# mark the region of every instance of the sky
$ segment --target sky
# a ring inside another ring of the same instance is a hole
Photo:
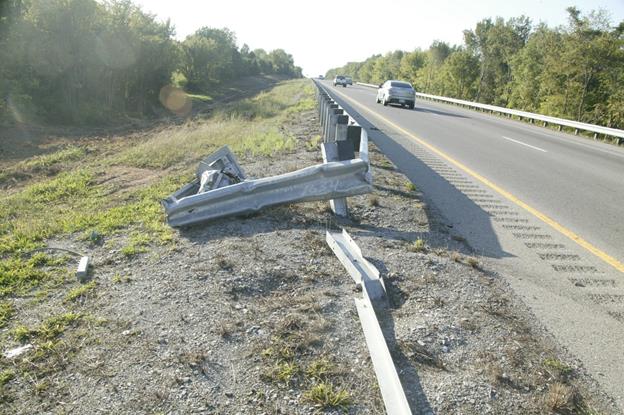
[[[460,45],[463,41],[463,29],[473,29],[477,22],[485,18],[500,16],[506,19],[526,14],[535,23],[544,22],[552,27],[567,24],[567,7],[575,6],[584,13],[597,9],[605,9],[610,15],[614,25],[624,20],[624,0],[424,0],[341,0],[293,1],[263,0],[251,1],[235,0],[205,1],[194,0],[133,0],[144,10],[154,14],[161,20],[171,19],[176,29],[176,37],[181,40],[202,26],[221,28],[226,27],[235,32],[240,47],[245,43],[252,49],[261,48],[268,50],[282,48],[293,56],[296,65],[301,66],[305,76],[316,76],[350,61],[361,61],[374,54],[397,50],[427,49],[434,39]]]

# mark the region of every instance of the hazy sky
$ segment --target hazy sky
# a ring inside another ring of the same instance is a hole
[[[246,1],[238,0],[200,1],[184,0],[133,0],[146,11],[156,14],[161,19],[170,18],[176,28],[176,36],[181,39],[203,26],[220,28],[227,27],[236,33],[239,45],[246,43],[253,49],[258,48],[271,49],[282,48],[293,55],[296,64],[302,67],[305,75],[318,75],[333,67],[340,66],[349,61],[360,61],[373,54],[399,49],[412,50],[417,47],[426,48],[436,39],[453,43],[462,43],[462,30],[472,28],[483,18],[499,16],[506,18],[526,15],[536,23],[542,21],[554,27],[567,22],[567,6],[576,5],[583,13],[600,8],[608,10],[615,25],[624,19],[624,0],[410,0],[346,0],[332,1],[322,0],[301,2],[269,0]]]

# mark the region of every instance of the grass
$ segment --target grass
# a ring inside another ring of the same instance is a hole
[[[320,405],[324,409],[329,409],[336,408],[346,410],[351,403],[351,398],[348,392],[343,389],[338,389],[328,382],[323,382],[316,384],[304,393],[304,399],[316,405]]]
[[[567,379],[573,373],[573,369],[569,366],[559,360],[555,358],[548,358],[543,361],[543,365],[547,370],[553,374],[553,377]]]
[[[13,305],[9,302],[1,302],[0,305],[0,328],[5,327],[8,323],[9,319],[14,315],[15,311]]]
[[[65,302],[74,302],[85,298],[95,289],[96,285],[96,281],[94,280],[86,284],[81,285],[69,291],[65,297]]]
[[[417,190],[417,188],[415,184],[410,181],[406,181],[405,183],[405,187],[408,192],[413,192]]]
[[[294,138],[283,134],[279,127],[289,120],[292,115],[303,110],[314,108],[313,89],[306,81],[297,80],[282,83],[271,91],[262,93],[253,98],[245,99],[219,109],[208,122],[190,122],[183,126],[179,126],[159,132],[150,140],[127,149],[108,161],[111,164],[143,168],[164,169],[180,163],[192,164],[224,145],[228,145],[238,156],[272,156],[280,153],[293,151],[295,143]]]
[[[0,183],[17,175],[10,192],[0,193],[0,328],[5,328],[0,339],[0,348],[6,349],[4,342],[32,342],[36,347],[32,357],[39,363],[27,369],[28,375],[39,380],[37,384],[46,385],[45,375],[58,369],[52,358],[72,348],[71,342],[78,326],[88,326],[86,317],[71,310],[75,304],[92,295],[97,286],[95,280],[85,285],[66,287],[71,272],[66,259],[32,251],[46,246],[47,240],[72,238],[83,249],[99,243],[116,250],[127,260],[156,246],[173,246],[178,234],[166,224],[160,200],[192,179],[197,162],[221,146],[228,145],[243,161],[261,156],[275,156],[292,151],[297,141],[282,128],[301,111],[314,108],[313,87],[309,80],[295,80],[282,83],[271,90],[255,97],[223,106],[206,118],[197,119],[148,134],[130,137],[126,140],[104,140],[91,150],[81,146],[71,146],[43,156],[34,157],[17,163],[0,173]],[[20,297],[39,302],[58,302],[59,307],[70,307],[70,311],[42,319],[39,323],[24,325],[15,307]],[[280,382],[286,382],[301,372],[293,358],[297,352],[285,340],[273,346]],[[145,169],[136,183],[126,175],[138,169]],[[117,274],[111,278],[113,283],[130,282],[129,278]],[[310,347],[303,336],[298,341],[301,347]],[[231,270],[232,264],[221,262],[217,266]],[[191,96],[196,100],[205,101],[212,98],[205,96]],[[0,362],[0,370],[10,369],[5,362]],[[315,146],[321,141],[318,137],[311,139]],[[37,180],[27,180],[36,174]]]
[[[279,382],[289,385],[300,372],[300,370],[296,363],[290,362],[282,362],[277,364],[275,368],[268,374],[268,377],[273,380]]]
[[[81,317],[81,315],[73,312],[66,313],[51,317],[45,320],[38,328],[31,332],[34,335],[40,339],[46,341],[52,340],[57,338],[63,334],[67,328],[76,324]]]
[[[36,328],[29,328],[23,325],[16,326],[11,332],[12,335],[15,340],[21,343],[25,343],[27,341],[33,341],[37,340],[40,344],[54,340],[63,334],[67,328],[76,324],[80,319],[82,315],[72,312],[68,312],[66,313],[50,317],[46,319]]]
[[[58,151],[43,155],[35,156],[29,159],[20,162],[6,169],[0,175],[0,184],[11,178],[27,177],[27,176],[38,173],[48,174],[55,173],[57,169],[62,168],[61,164],[79,160],[85,157],[87,153],[84,148],[76,146],[70,146]]]
[[[280,387],[287,388],[301,388],[303,400],[321,408],[345,410],[351,405],[352,401],[350,394],[342,387],[348,377],[348,371],[339,370],[335,362],[321,353],[323,344],[319,335],[326,332],[329,328],[327,321],[315,313],[306,315],[305,307],[301,308],[296,307],[297,304],[302,305],[310,300],[315,301],[311,298],[306,300],[300,299],[295,300],[295,304],[287,304],[288,307],[299,311],[283,316],[274,326],[274,332],[269,345],[262,350],[260,354],[267,365],[262,378]],[[279,307],[284,307],[283,302]]]
[[[320,147],[320,144],[322,140],[320,135],[315,135],[315,136],[310,139],[310,140],[306,142],[306,147],[307,151],[313,152],[314,151],[319,151]]]
[[[575,406],[574,402],[575,398],[574,390],[569,386],[561,383],[555,383],[550,386],[545,399],[545,405],[546,409],[554,413],[567,414],[574,413]]]
[[[336,372],[335,366],[328,358],[322,357],[311,362],[306,369],[305,374],[309,377],[321,381],[328,379],[332,374],[333,376]]]
[[[479,267],[479,263],[477,259],[475,258],[470,257],[466,259],[466,264],[475,269]]]
[[[422,239],[416,239],[413,243],[408,246],[408,251],[413,252],[425,252],[427,248],[426,245],[425,241]]]
[[[120,253],[126,257],[131,257],[136,255],[147,251],[147,247],[150,243],[151,239],[148,235],[141,233],[135,233],[131,235],[131,236],[128,244],[121,249]]]
[[[19,257],[14,257],[3,260],[0,260],[0,298],[15,295],[22,295],[26,293],[33,287],[47,281],[51,281],[54,277],[59,275],[59,271],[57,267],[64,264],[64,260],[54,259],[44,254],[37,254],[26,260]]]
[[[0,387],[4,386],[5,385],[15,377],[15,373],[13,370],[8,369],[0,371]]]

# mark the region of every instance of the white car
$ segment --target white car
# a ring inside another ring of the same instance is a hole
[[[381,103],[385,106],[389,104],[396,104],[413,109],[415,104],[415,90],[409,82],[394,80],[389,80],[380,85],[377,93],[376,102]]]
[[[334,86],[341,85],[344,87],[348,86],[347,85],[347,81],[345,77],[341,75],[339,75],[335,77],[333,83]]]

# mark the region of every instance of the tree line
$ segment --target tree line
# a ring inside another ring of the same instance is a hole
[[[248,75],[267,74],[281,74],[288,77],[301,77],[301,69],[295,65],[292,56],[280,48],[269,52],[262,49],[251,50],[247,45],[237,46],[235,34],[231,30],[203,27],[182,41],[175,40],[175,28],[170,21],[161,22],[128,0],[115,0],[100,2],[93,0],[1,0],[0,5],[0,122],[48,122],[64,124],[95,124],[125,116],[146,116],[160,111],[159,93],[164,86],[174,83],[194,93],[208,93],[220,84]]]
[[[409,52],[399,50],[382,55],[374,55],[362,62],[351,62],[342,67],[329,70],[326,76],[333,77],[337,74],[348,75],[362,82],[378,84],[388,79],[402,79],[410,81],[417,91],[517,109],[617,128],[624,128],[624,21],[614,27],[605,11],[593,11],[584,15],[575,7],[567,8],[568,24],[561,27],[551,28],[542,23],[534,26],[528,17],[484,19],[477,23],[474,29],[464,31],[464,44],[452,45],[437,40],[426,50],[417,49]]]

